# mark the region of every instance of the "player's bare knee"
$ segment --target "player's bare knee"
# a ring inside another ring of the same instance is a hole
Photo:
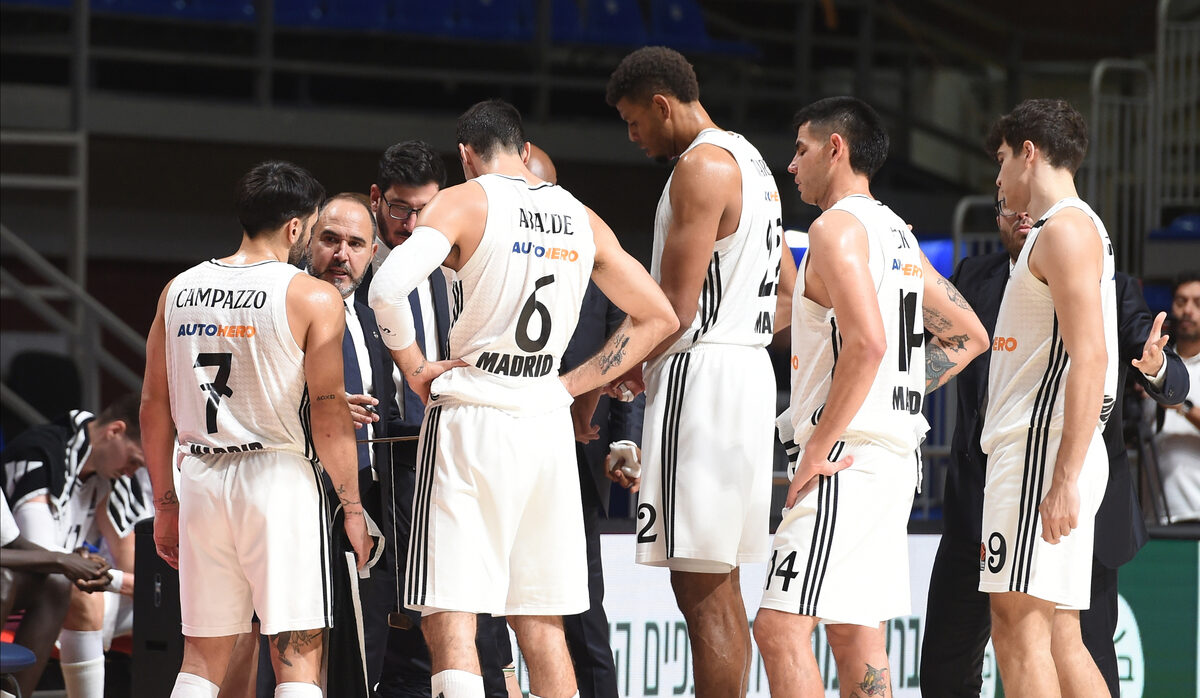
[[[72,586],[69,592],[69,602],[66,618],[63,625],[64,629],[82,631],[102,630],[103,626],[105,598],[103,593],[90,593],[84,592]]]
[[[886,658],[886,641],[882,625],[875,627],[870,627],[852,624],[830,624],[825,627],[827,640],[831,649],[837,657],[852,656],[870,656],[882,653]]]
[[[770,609],[760,609],[755,619],[752,632],[760,652],[764,657],[771,658],[789,653],[794,649],[794,641],[796,633],[803,633],[802,621],[785,613]]]
[[[72,593],[77,590],[71,580],[62,575],[53,574],[46,576],[42,582],[41,587],[44,597],[53,603],[58,607],[69,605]]]

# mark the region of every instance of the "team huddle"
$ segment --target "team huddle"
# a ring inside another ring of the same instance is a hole
[[[921,476],[925,397],[990,349],[990,379],[981,446],[988,455],[978,589],[990,593],[995,643],[1006,695],[1099,695],[1108,690],[1080,639],[1078,612],[1089,605],[1093,526],[1109,467],[1100,434],[1117,393],[1113,251],[1102,222],[1075,193],[1073,175],[1083,157],[1063,152],[1054,133],[1083,126],[1066,102],[1031,99],[1001,119],[991,145],[999,163],[998,196],[1035,220],[1009,278],[993,339],[958,290],[930,264],[904,220],[871,194],[870,181],[888,155],[888,134],[874,109],[853,97],[824,98],[798,111],[790,127],[796,148],[788,169],[804,202],[821,208],[798,265],[785,244],[776,182],[759,151],[741,135],[718,127],[703,108],[692,66],[673,50],[651,47],[628,54],[610,77],[606,96],[648,157],[675,162],[657,207],[650,271],[626,252],[603,219],[537,168],[517,110],[499,99],[475,104],[457,120],[457,149],[467,182],[397,204],[384,191],[329,197],[308,171],[284,161],[259,164],[239,181],[237,208],[244,235],[237,253],[187,269],[164,288],[149,337],[140,419],[141,439],[153,489],[158,554],[179,569],[184,656],[173,697],[216,697],[237,638],[253,629],[268,637],[278,697],[336,694],[321,666],[340,623],[371,625],[373,613],[418,626],[429,657],[424,695],[477,698],[485,695],[484,640],[511,625],[528,666],[531,696],[554,698],[581,695],[561,618],[592,606],[575,450],[602,395],[619,402],[646,393],[639,469],[606,467],[610,479],[638,492],[636,562],[665,567],[689,631],[697,696],[744,696],[751,670],[751,628],[743,608],[738,565],[766,561],[768,572],[753,630],[774,696],[824,696],[811,636],[824,622],[843,696],[891,696],[885,621],[909,613],[907,523]],[[389,544],[402,599],[364,597],[357,617],[334,600],[329,548],[339,541],[364,576]],[[625,315],[598,350],[571,370],[560,370],[591,282]],[[786,412],[775,415],[775,380],[766,347],[783,330],[791,331],[791,398]],[[768,530],[775,431],[789,457],[786,505],[773,542]],[[413,477],[411,499],[392,512],[407,531],[399,541],[397,521],[380,521],[365,493]],[[384,437],[409,440],[409,467],[378,476]],[[376,251],[387,217],[403,223],[402,245]],[[378,414],[388,400],[413,429],[387,431]],[[355,352],[381,370],[343,370]],[[445,344],[431,328],[442,312],[450,318]],[[354,280],[354,254],[370,267]]]

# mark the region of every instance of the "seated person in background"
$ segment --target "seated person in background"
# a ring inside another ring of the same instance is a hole
[[[111,578],[103,588],[110,593],[90,594],[73,589],[59,641],[64,681],[70,698],[100,698],[104,689],[104,653],[114,637],[132,631],[134,538],[133,525],[151,511],[149,489],[134,475],[143,464],[138,415],[139,398],[136,393],[125,396],[97,415],[79,409],[52,423],[33,427],[10,442],[0,456],[4,473],[4,488],[18,528],[29,541],[51,550],[69,552],[83,547],[95,552],[105,543],[112,558]]]
[[[108,562],[88,552],[63,553],[41,547],[22,536],[2,491],[0,491],[0,547],[4,548],[0,560],[0,621],[6,620],[13,611],[24,611],[23,615],[13,641],[33,651],[38,661],[34,665],[14,674],[21,695],[31,695],[49,657],[50,651],[66,616],[73,581],[81,590],[92,591],[103,588],[110,582]]]
[[[1169,519],[1165,523],[1200,520],[1200,270],[1185,273],[1179,277],[1174,289],[1171,313],[1173,321],[1172,335],[1177,353],[1185,363],[1190,379],[1190,389],[1184,402],[1178,406],[1161,407],[1160,429],[1156,439],[1160,471]]]

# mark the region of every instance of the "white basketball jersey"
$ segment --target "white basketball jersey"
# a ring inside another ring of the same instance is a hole
[[[173,418],[185,451],[194,455],[261,450],[282,450],[314,458],[310,435],[309,406],[303,362],[305,357],[290,331],[286,309],[286,292],[294,276],[304,272],[290,264],[270,260],[238,267],[211,260],[183,272],[170,285],[165,304],[166,355]]]
[[[581,302],[593,269],[595,243],[586,208],[567,191],[549,183],[530,185],[524,179],[498,174],[487,174],[471,180],[483,188],[489,204],[486,225],[477,249],[455,274],[453,289],[456,318],[450,333],[451,356],[468,362],[473,368],[451,371],[439,376],[431,388],[437,399],[448,398],[522,413],[552,409],[571,402],[558,377],[560,361],[578,321]]]
[[[923,312],[923,269],[919,247],[904,221],[883,203],[863,195],[846,196],[829,209],[852,213],[865,228],[868,242],[868,266],[876,291],[887,344],[887,348],[865,401],[839,440],[860,440],[874,443],[899,454],[911,455],[924,438],[929,426],[922,412],[925,381],[925,358]],[[835,312],[803,296],[808,255],[801,260],[794,291],[791,330],[791,415],[795,443],[803,445],[822,417],[842,341]],[[870,367],[850,367],[865,370]]]
[[[782,246],[782,225],[778,189],[768,167],[756,148],[738,133],[707,128],[700,133],[684,153],[702,144],[715,145],[729,152],[734,158],[740,170],[743,202],[738,226],[732,235],[716,241],[692,323],[665,355],[681,352],[700,342],[765,347],[772,338]],[[656,212],[651,271],[654,280],[661,282],[661,259],[673,213],[670,201],[671,176],[663,190]]]
[[[1001,443],[1014,439],[1025,440],[1030,429],[1038,427],[1061,432],[1065,405],[1065,384],[1072,365],[1059,332],[1057,316],[1048,285],[1034,276],[1028,265],[1029,254],[1046,222],[1060,210],[1071,207],[1080,209],[1093,221],[1102,246],[1103,268],[1100,283],[1104,334],[1108,360],[1104,384],[1104,394],[1097,432],[1097,438],[1115,403],[1118,361],[1114,251],[1104,225],[1087,203],[1071,196],[1054,204],[1032,228],[1010,275],[999,310],[991,349],[987,408],[981,441],[982,450],[989,454]]]

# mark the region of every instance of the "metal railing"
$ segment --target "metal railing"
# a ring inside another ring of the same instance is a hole
[[[34,315],[69,338],[71,345],[80,349],[75,356],[83,383],[84,407],[95,411],[100,405],[98,388],[100,369],[105,370],[132,391],[140,386],[141,376],[101,345],[101,330],[106,331],[138,355],[144,357],[145,338],[131,328],[81,286],[39,254],[6,226],[0,224],[0,237],[4,254],[13,256],[69,300],[78,313],[79,319],[68,317],[48,302],[38,288],[23,281],[8,269],[0,267],[0,288],[27,307]],[[0,401],[32,423],[42,423],[46,419],[18,396],[6,385],[0,382]]]
[[[1160,0],[1158,8],[1156,60],[1156,72],[1159,85],[1156,102],[1156,120],[1159,143],[1157,151],[1161,159],[1156,168],[1161,173],[1157,188],[1157,195],[1162,207],[1200,208],[1200,4],[1194,2],[1176,2]]]
[[[1155,78],[1149,67],[1140,60],[1104,59],[1097,62],[1091,76],[1091,114],[1085,196],[1104,222],[1113,244],[1117,267],[1134,275],[1142,274],[1142,240],[1160,222],[1161,212],[1156,188],[1158,153],[1153,111],[1155,103]]]

